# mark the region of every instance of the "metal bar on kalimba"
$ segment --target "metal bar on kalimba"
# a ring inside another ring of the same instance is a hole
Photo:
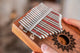
[[[58,31],[59,30],[54,27],[48,24],[48,26]],[[43,20],[43,22],[44,22],[44,21]],[[55,25],[54,24],[54,26],[55,26]]]
[[[61,27],[59,22],[59,14],[55,13],[52,9],[48,8],[48,7],[41,3],[41,4],[35,7],[23,18],[19,22],[26,30],[29,31],[38,37],[39,37],[40,39],[43,38],[44,39],[45,37],[48,37],[49,35],[52,35],[52,34],[58,33],[58,32],[61,32]],[[38,33],[38,32],[40,32]],[[49,16],[49,17],[48,16]],[[40,28],[39,28],[40,27]],[[40,34],[39,33],[40,33]]]
[[[39,30],[35,28],[34,29],[43,35],[41,35],[43,39],[44,38],[45,38],[43,33]]]
[[[23,19],[24,21],[29,27],[29,29],[31,25],[30,21],[26,21],[26,18]]]
[[[41,22],[39,25],[40,25],[52,32],[56,32],[57,30],[54,29],[54,28],[42,21]]]
[[[57,31],[55,28],[42,21],[41,22],[40,24],[44,26],[50,30],[54,31]],[[55,30],[53,30],[53,29],[54,29]]]
[[[41,24],[37,24],[44,28],[46,29],[47,28],[45,27]],[[47,30],[51,32],[48,28],[47,29]]]
[[[55,19],[55,20],[59,21],[59,16],[55,15],[51,13],[47,15],[50,16],[50,17]]]
[[[42,39],[42,37],[31,31],[31,33],[38,37],[38,38]]]
[[[46,17],[47,18],[43,19],[49,22],[58,27],[60,27],[59,24],[54,21],[53,21],[50,19]]]
[[[30,30],[34,27],[36,27],[34,26],[38,23],[36,21],[36,23]],[[38,22],[41,21],[40,19]],[[41,17],[41,19],[42,19],[42,18]]]
[[[34,23],[34,19],[33,19],[34,18],[33,15],[30,14],[30,13],[26,16],[27,17],[31,19],[32,24]],[[31,15],[31,16],[30,15]]]
[[[52,32],[50,28],[45,25],[45,26],[41,24],[38,24],[41,26],[51,32]]]
[[[24,21],[30,28],[31,25],[30,20],[25,18],[21,20],[25,20]]]
[[[25,22],[24,24],[24,21],[20,20],[27,28],[28,30],[29,26],[29,24],[28,26]]]
[[[49,37],[47,36],[48,34],[46,32],[37,27],[35,27],[36,29],[41,31],[41,32],[45,37]]]
[[[19,22],[27,31],[28,29],[20,20]]]

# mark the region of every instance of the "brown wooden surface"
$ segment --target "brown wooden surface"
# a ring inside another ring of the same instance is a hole
[[[73,48],[73,51],[71,50],[68,52],[66,50],[62,51],[62,49],[58,49],[57,46],[58,45],[54,45],[54,41],[52,39],[54,38],[51,36],[45,39],[39,39],[39,38],[35,36],[35,38],[36,39],[32,40],[30,38],[31,33],[30,32],[26,33],[23,32],[19,27],[20,24],[17,22],[24,17],[26,14],[27,16],[27,12],[25,15],[15,21],[12,26],[12,32],[17,36],[28,46],[34,51],[39,52],[41,52],[41,48],[40,50],[41,44],[45,43],[43,44],[46,44],[58,52],[61,53],[80,53],[80,29],[79,31],[76,27],[69,25],[62,20],[62,24],[63,30],[65,29],[68,33],[69,31],[71,36],[72,34],[74,39],[75,39],[76,44],[75,47],[77,48]],[[30,12],[30,11],[29,10],[29,12]],[[65,41],[64,40],[64,42],[65,42]]]
[[[17,22],[17,26],[14,22],[12,28],[13,33],[14,33],[23,41],[25,41],[23,42],[27,45],[33,50],[37,52],[41,52],[40,46],[42,45],[40,44],[44,44],[43,43],[48,45],[60,53],[67,53],[69,52],[65,51],[67,50],[63,51],[60,49],[59,50],[55,44],[54,46],[54,41],[51,39],[54,37],[51,36],[45,39],[40,40],[40,39],[36,37],[34,40],[31,40],[30,38],[30,34],[25,34],[21,29],[20,30],[18,26],[19,24]],[[69,33],[74,36],[73,37],[75,40],[76,44],[75,47],[77,47],[73,49],[73,50],[72,52],[71,49],[69,53],[73,52],[71,53],[79,53],[80,51],[80,31],[75,27],[69,25],[65,23],[64,22],[63,20],[62,22],[63,30],[64,28],[67,32],[71,32]]]

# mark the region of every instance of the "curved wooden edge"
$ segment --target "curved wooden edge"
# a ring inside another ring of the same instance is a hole
[[[18,36],[16,37],[18,37],[28,46],[34,51],[38,53],[42,53],[42,52],[39,46],[34,42],[23,32],[14,24],[12,26],[12,32]]]

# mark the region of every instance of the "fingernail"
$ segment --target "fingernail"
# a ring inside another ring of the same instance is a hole
[[[41,50],[43,51],[47,50],[48,46],[44,44],[41,45]]]

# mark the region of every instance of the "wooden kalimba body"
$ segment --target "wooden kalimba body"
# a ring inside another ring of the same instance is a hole
[[[54,29],[50,29],[53,30],[57,32],[55,32],[53,33],[48,35],[46,36],[48,37],[44,37],[47,35],[43,36],[41,35],[42,36],[37,36],[40,35],[40,34],[39,31],[36,31],[36,29],[34,30],[31,32],[25,29],[25,26],[23,25],[24,23],[23,21],[23,24],[19,23],[19,21],[23,19],[26,15],[32,11],[31,9],[30,11],[29,11],[23,16],[15,21],[14,22],[12,26],[12,32],[15,34],[27,45],[34,51],[37,52],[42,53],[41,48],[40,50],[41,44],[46,44],[57,51],[57,52],[62,53],[80,53],[80,42],[79,44],[80,40],[80,32],[76,27],[69,25],[62,20],[61,24],[59,24],[63,26],[59,28],[58,28],[55,30]],[[42,29],[45,31],[46,31],[48,34],[48,30],[47,32],[46,30],[46,29],[44,30],[45,29],[43,28],[42,28],[39,26],[37,26],[41,28],[40,30]],[[36,34],[33,34],[33,31],[34,31],[38,32]],[[61,29],[60,30],[60,33],[59,30],[58,31],[56,30],[58,29]],[[54,12],[54,14],[58,15],[58,14]],[[50,27],[53,26],[54,27],[52,24]],[[48,25],[50,23],[49,21]],[[37,34],[38,34],[39,35],[35,35]],[[52,32],[50,30],[49,31]],[[43,32],[42,34],[44,34]]]

